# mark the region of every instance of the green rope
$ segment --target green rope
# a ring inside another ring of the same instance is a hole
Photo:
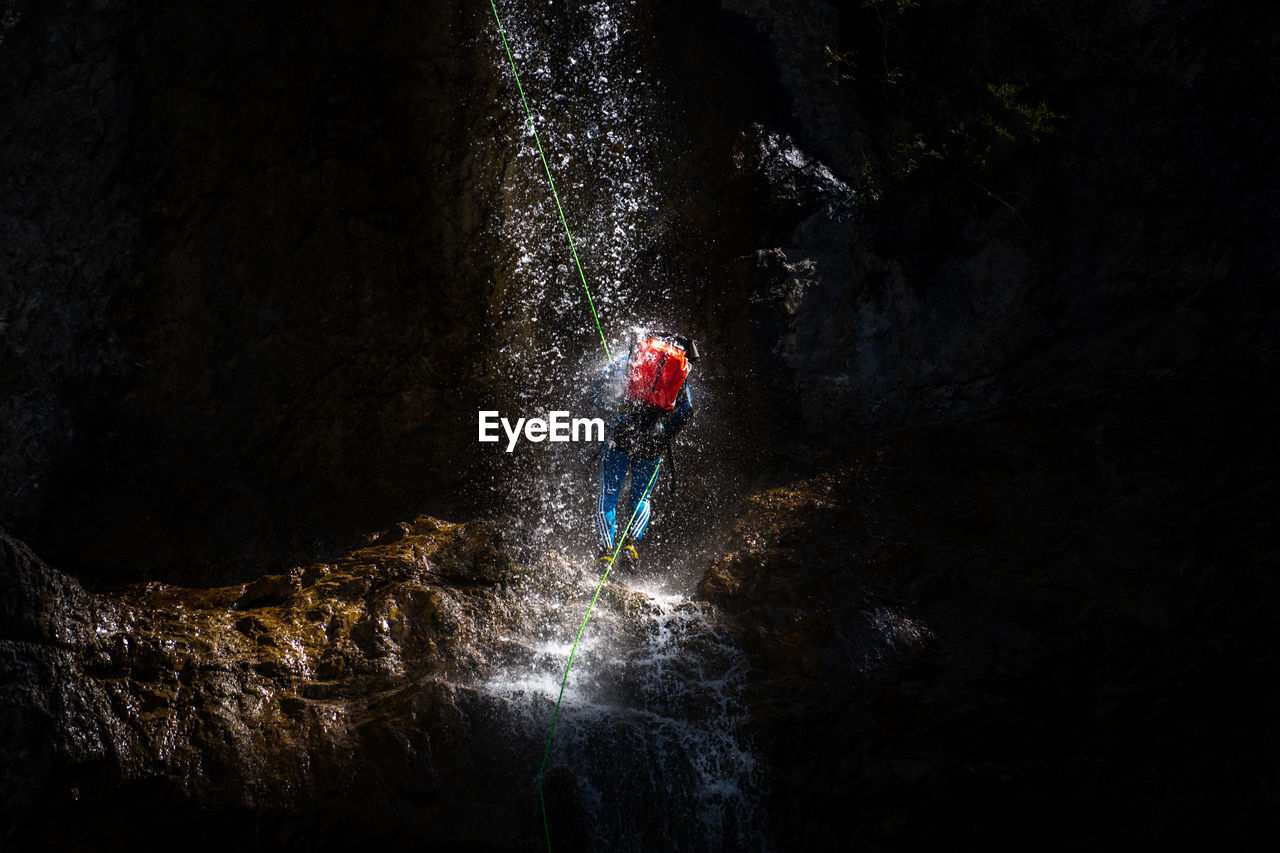
[[[548,853],[551,849],[549,823],[542,786],[543,777],[548,759],[562,701],[570,671],[578,645],[603,586],[634,522],[640,507],[648,497],[659,472],[663,457],[659,457],[653,473],[640,500],[636,504],[625,528],[618,537],[616,546],[597,585],[589,606],[577,632],[565,670],[556,704],[552,722],[537,779],[538,789],[544,823]]]
[[[505,31],[502,25],[494,0],[490,1],[499,31],[527,117],[528,125],[533,133],[540,157],[545,170],[560,218],[570,245],[571,253],[579,274],[608,362],[612,362],[611,353],[601,326],[600,320],[586,280],[584,271],[576,252],[576,246],[568,225],[534,121],[533,116],[518,75],[511,50],[505,36]]]
[[[551,850],[550,828],[543,787],[543,780],[570,671],[581,639],[604,585],[634,523],[641,505],[648,497],[656,480],[662,461],[660,456],[642,497],[636,504],[626,526],[618,538],[616,546],[596,587],[589,606],[576,634],[562,679],[544,752],[537,778],[537,784],[548,851]],[[501,38],[526,114],[528,125],[533,134],[548,181],[581,282],[608,361],[612,363],[612,356],[580,261],[576,251],[576,246],[533,118],[495,2],[489,0]]]

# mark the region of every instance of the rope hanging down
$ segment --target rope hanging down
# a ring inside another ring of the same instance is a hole
[[[617,543],[604,572],[597,585],[587,611],[581,623],[574,641],[561,683],[552,722],[537,779],[538,790],[544,823],[548,853],[551,851],[549,824],[542,784],[561,705],[569,674],[576,652],[577,647],[602,589],[631,528],[637,516],[639,508],[648,497],[659,472],[663,458],[659,457],[651,477],[626,526],[617,539]]]
[[[596,586],[593,596],[575,637],[562,679],[542,761],[536,778],[546,837],[547,849],[551,850],[550,828],[543,789],[543,780],[570,671],[581,639],[602,589],[634,523],[640,507],[649,496],[664,458],[660,456],[641,498],[636,504],[626,526],[617,539],[617,543],[604,572]],[[528,102],[524,92],[495,2],[489,0],[501,38],[526,114],[528,125],[533,134],[538,150],[581,282],[608,361],[612,363],[612,356],[597,313],[574,242]]]
[[[490,0],[491,5],[505,51],[526,113],[528,125],[533,134],[538,150],[565,233],[568,240],[574,262],[579,273],[581,282],[606,355],[607,362],[612,362],[612,358],[593,299],[590,293],[582,266],[577,255],[575,242],[569,228],[544,150],[537,132],[530,107],[524,92],[495,2]]]

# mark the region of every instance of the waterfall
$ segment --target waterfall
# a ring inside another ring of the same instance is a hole
[[[646,69],[646,37],[636,5],[598,2],[570,9],[556,2],[513,6],[502,11],[507,36],[565,212],[611,350],[621,350],[631,324],[669,322],[669,308],[679,294],[660,273],[663,243],[671,237],[661,215],[666,198],[655,177],[663,151],[654,117],[661,111],[661,83]],[[502,67],[503,82],[495,103],[495,137],[474,143],[507,163],[502,187],[503,199],[490,227],[508,255],[497,262],[490,326],[498,344],[487,369],[510,394],[505,403],[524,415],[540,415],[555,409],[593,415],[589,387],[606,363],[593,318],[551,194],[537,148],[508,68]],[[496,459],[490,486],[498,501],[513,507],[512,523],[524,539],[543,545],[562,542],[590,527],[582,486],[599,445],[554,447],[545,443],[513,459]],[[484,49],[499,63],[506,57],[495,25]]]
[[[723,634],[713,607],[690,597],[702,567],[676,542],[652,554],[637,577],[611,578],[578,647],[546,768],[572,780],[572,815],[552,813],[552,834],[578,820],[594,848],[617,850],[766,850],[760,776],[745,736],[745,657]],[[669,325],[679,316],[681,292],[664,274],[663,246],[678,237],[667,216],[662,164],[676,157],[662,81],[650,71],[651,34],[636,3],[526,3],[500,6],[504,29],[610,345],[618,355],[631,324]],[[513,619],[502,627],[501,653],[477,685],[509,730],[540,746],[520,772],[536,775],[571,647],[600,576],[591,555],[597,444],[538,444],[492,453],[490,504],[509,508],[504,526],[530,569],[506,591]],[[497,372],[519,416],[540,416],[553,409],[594,416],[587,395],[606,361],[516,88],[505,68],[507,84],[499,89],[494,137],[476,142],[506,162],[502,202],[490,223],[508,254],[497,261],[490,319],[498,353],[488,369]],[[496,25],[486,45],[495,62],[506,61]],[[698,409],[712,408],[715,400],[700,394]],[[653,530],[663,527],[659,494]]]
[[[747,718],[743,696],[746,658],[722,633],[711,606],[690,599],[677,580],[646,577],[624,588],[607,587],[577,650],[548,764],[548,776],[566,768],[575,781],[575,804],[594,848],[616,850],[766,850],[758,768],[743,733]],[[506,651],[478,687],[495,702],[507,725],[544,743],[575,631],[599,578],[587,567],[551,551],[540,559],[520,590],[510,593],[521,615],[499,640]],[[531,754],[528,772],[534,775],[540,755]],[[552,831],[566,817],[552,812]]]

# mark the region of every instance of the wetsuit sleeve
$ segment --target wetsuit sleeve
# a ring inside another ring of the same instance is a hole
[[[693,408],[692,395],[687,381],[683,386],[678,396],[678,402],[674,410],[665,417],[665,434],[668,442],[674,441],[679,432],[685,425],[692,414]]]

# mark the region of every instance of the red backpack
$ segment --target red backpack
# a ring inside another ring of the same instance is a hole
[[[625,395],[629,400],[666,411],[673,410],[678,395],[689,373],[689,359],[684,348],[671,339],[660,337],[642,337],[636,341],[630,356]]]

